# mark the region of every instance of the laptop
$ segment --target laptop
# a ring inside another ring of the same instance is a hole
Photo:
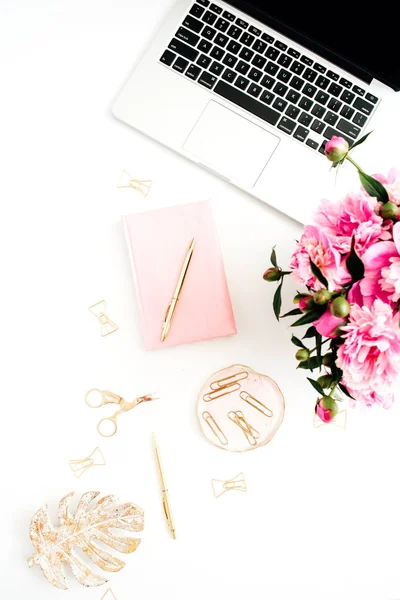
[[[341,136],[353,144],[374,127],[375,120],[387,98],[400,89],[400,63],[397,58],[395,19],[387,1],[372,10],[352,4],[288,4],[282,1],[267,3],[263,0],[245,1],[177,0],[113,106],[113,114],[119,119],[300,222],[307,220],[326,182],[329,165],[324,155],[325,142],[334,135]]]

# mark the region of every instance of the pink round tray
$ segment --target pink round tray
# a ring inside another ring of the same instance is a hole
[[[236,364],[221,370],[211,376],[201,388],[197,405],[197,414],[201,428],[206,438],[215,445],[223,449],[236,452],[242,452],[255,449],[268,443],[276,433],[284,417],[285,404],[283,396],[277,384],[267,376],[256,372],[247,366]]]

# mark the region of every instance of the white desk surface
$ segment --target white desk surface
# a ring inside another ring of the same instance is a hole
[[[167,598],[182,600],[258,597],[273,600],[394,600],[400,598],[399,543],[400,532],[399,501],[400,403],[391,410],[350,411],[347,431],[328,426],[317,431],[312,425],[315,395],[303,372],[297,370],[288,324],[277,324],[270,308],[274,287],[261,280],[275,242],[281,264],[287,264],[300,226],[115,120],[110,111],[113,99],[170,6],[168,0],[84,0],[4,0],[0,3],[1,105],[0,237],[2,273],[2,405],[0,525],[1,569],[0,587],[3,600],[43,600],[66,597],[99,600],[108,587],[87,589],[78,585],[69,571],[70,592],[58,591],[45,581],[39,568],[29,570],[25,559],[34,552],[27,532],[32,514],[47,501],[53,519],[59,498],[70,491],[100,490],[140,504],[147,512],[143,544],[121,572],[110,576],[110,586],[117,600]],[[130,268],[121,228],[120,214],[204,198],[212,198],[238,329],[238,336],[157,352],[143,352]],[[288,402],[285,421],[270,446],[240,455],[226,453],[205,442],[195,418],[195,402],[202,382],[213,372],[237,361],[276,378]],[[141,393],[156,390],[162,399],[120,417],[117,437],[106,441],[95,432],[100,413],[84,406],[83,395],[91,387],[110,389],[129,399]],[[150,434],[157,432],[167,474],[178,537],[172,541],[163,514]],[[99,444],[107,460],[107,467],[91,469],[76,481],[68,467],[68,459],[85,457]],[[105,297],[111,317],[121,326],[118,332],[103,339],[87,307]],[[149,199],[115,187],[122,169],[155,181]],[[242,471],[246,474],[248,494],[231,492],[216,500],[211,492],[211,478],[231,478]],[[284,289],[284,303],[290,309],[294,286],[288,281]]]

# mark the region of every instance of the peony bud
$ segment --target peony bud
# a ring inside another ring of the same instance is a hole
[[[305,361],[309,359],[310,355],[310,351],[304,348],[302,348],[297,351],[295,356],[298,361]]]
[[[314,301],[312,296],[304,296],[306,297],[302,297],[299,301],[299,308],[304,312],[305,312],[313,308],[314,304]]]
[[[325,289],[322,289],[316,292],[315,293],[313,298],[316,305],[324,305],[328,303],[331,300],[332,294],[329,290]]]
[[[333,398],[328,396],[323,396],[325,397],[319,399],[316,405],[315,411],[319,418],[326,423],[331,422],[336,416],[338,412],[338,406],[336,402]]]
[[[330,306],[330,310],[332,315],[338,318],[343,318],[347,317],[350,311],[350,305],[346,298],[339,296],[333,300]]]
[[[279,281],[282,277],[281,270],[278,268],[270,268],[265,271],[265,272],[263,276],[263,279],[269,282]]]
[[[324,389],[326,389],[330,387],[332,383],[333,379],[331,375],[326,375],[323,375],[318,378],[317,381],[321,386]]]
[[[334,163],[342,161],[347,155],[349,150],[349,146],[346,140],[341,137],[334,136],[325,144],[325,154],[329,161],[334,162]]]
[[[399,210],[398,206],[392,202],[386,202],[385,204],[381,205],[380,212],[381,217],[385,220],[388,219],[394,219],[398,216]]]
[[[325,366],[330,366],[333,360],[333,353],[330,352],[330,353],[325,354],[322,359],[322,364]]]

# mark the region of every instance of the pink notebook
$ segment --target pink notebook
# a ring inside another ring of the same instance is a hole
[[[130,251],[133,274],[135,282],[142,325],[145,349],[154,349],[236,334],[236,327],[219,244],[210,202],[204,201],[128,215],[123,217],[128,247]],[[195,247],[172,324],[166,340],[161,342],[161,335],[165,314],[174,292],[181,268],[190,244],[195,237]]]

